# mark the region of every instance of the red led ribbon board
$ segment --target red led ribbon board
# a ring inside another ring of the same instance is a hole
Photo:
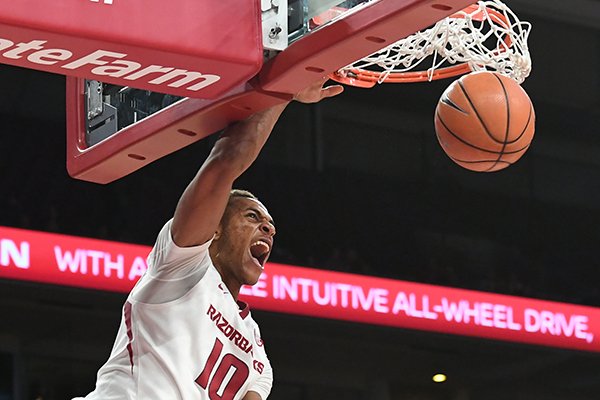
[[[4,278],[118,292],[129,292],[135,283],[146,270],[146,258],[150,249],[146,246],[114,242],[11,228],[0,227],[0,277]]]
[[[18,0],[5,3],[0,11],[0,63],[8,64],[70,76],[93,79],[122,86],[128,86],[186,97],[216,98],[248,80],[260,71],[263,62],[260,0],[117,0],[109,1],[73,0]]]
[[[422,284],[395,280],[268,263],[257,285],[242,288],[241,295],[254,309],[371,324],[532,344],[594,352],[600,352],[600,309],[584,306]],[[10,228],[0,227],[0,278],[46,283],[127,293],[146,270],[146,259],[151,247]]]

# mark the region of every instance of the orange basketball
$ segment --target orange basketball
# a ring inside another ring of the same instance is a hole
[[[533,105],[528,95],[516,81],[500,74],[489,72],[476,72],[464,76],[454,82],[444,91],[437,105],[435,116],[435,128],[438,140],[446,154],[456,163],[467,169],[480,172],[498,171],[514,163],[527,151],[534,136],[535,116]]]

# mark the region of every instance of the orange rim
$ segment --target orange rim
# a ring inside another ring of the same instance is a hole
[[[377,83],[408,83],[423,82],[433,80],[445,79],[472,72],[467,62],[437,69],[432,73],[425,71],[395,72],[388,73],[384,78],[385,72],[379,72],[358,68],[350,68],[345,70],[343,74],[336,72],[330,76],[331,79],[341,83],[357,87],[368,88],[372,87]],[[492,9],[487,9],[487,13],[492,21],[498,25],[508,29],[510,24],[502,13]],[[483,21],[485,17],[484,11],[480,11],[472,16],[473,20]],[[474,4],[463,9],[462,11],[470,14],[478,9],[478,5]],[[456,13],[450,16],[450,18],[464,18],[464,14]],[[513,43],[508,35],[504,40],[507,47]],[[496,52],[502,52],[502,48],[497,48]]]

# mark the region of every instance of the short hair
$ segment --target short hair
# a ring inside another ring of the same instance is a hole
[[[241,198],[247,198],[259,201],[257,197],[249,191],[240,189],[231,189],[230,193],[224,214],[223,214],[221,222],[225,221],[229,218],[230,212],[230,208],[234,199]]]
[[[248,198],[259,201],[257,197],[249,191],[241,189],[234,189],[230,191],[229,201],[230,201],[235,198],[241,197]]]

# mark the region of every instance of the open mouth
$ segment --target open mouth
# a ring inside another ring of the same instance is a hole
[[[270,251],[270,245],[266,242],[262,240],[255,241],[250,247],[250,252],[253,258],[257,261],[259,265],[263,268]]]

